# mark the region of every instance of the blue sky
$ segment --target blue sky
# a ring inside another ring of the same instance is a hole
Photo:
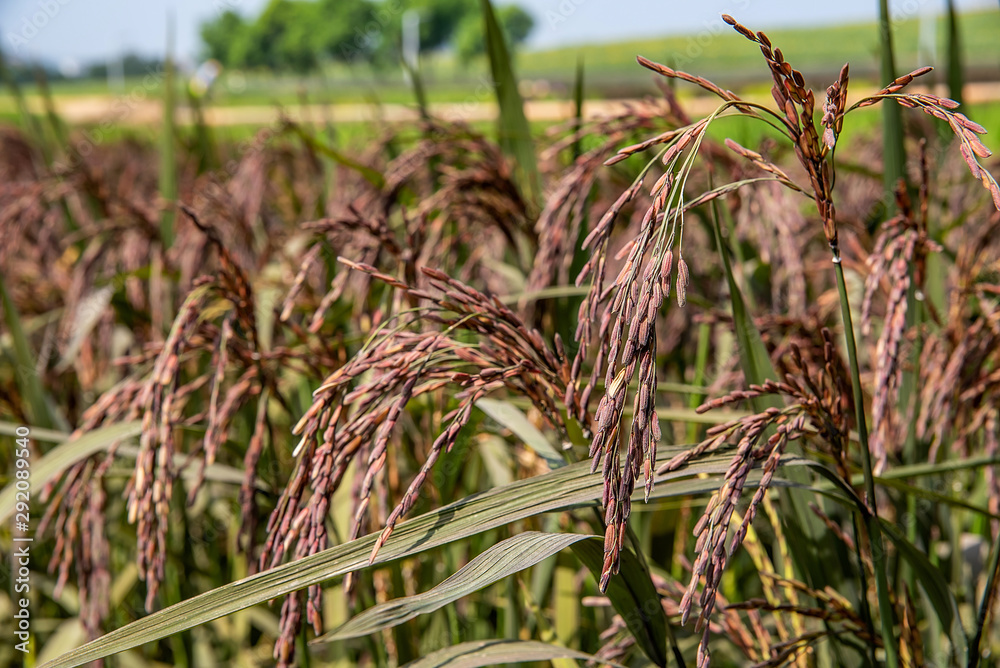
[[[125,51],[154,55],[164,53],[167,15],[175,16],[177,53],[193,59],[199,52],[198,24],[231,7],[246,14],[258,13],[267,0],[1,0],[0,5],[0,43],[6,53],[58,63],[99,60]],[[696,32],[718,25],[720,13],[729,13],[758,30],[793,24],[828,24],[873,19],[878,0],[845,0],[814,2],[779,0],[702,0],[694,3],[665,0],[517,0],[536,17],[536,27],[529,42],[538,47]],[[895,15],[935,14],[944,6],[944,0],[897,0],[890,2]],[[997,6],[996,0],[957,0],[960,9]]]

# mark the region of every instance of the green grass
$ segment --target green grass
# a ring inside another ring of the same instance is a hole
[[[684,35],[564,48],[535,53],[520,60],[521,76],[530,77],[548,73],[571,73],[579,53],[585,57],[589,75],[627,73],[636,70],[623,67],[622,63],[633,63],[636,53],[711,78],[722,75],[733,78],[760,77],[758,49],[719,20],[718,29],[697,35]],[[828,27],[774,28],[764,25],[751,25],[752,29],[765,31],[775,46],[780,47],[787,60],[803,71],[837,69],[845,62],[852,63],[852,71],[876,71],[878,61],[878,32],[873,22]],[[995,67],[1000,63],[1000,11],[989,10],[961,15],[959,23],[968,66],[987,65]],[[915,18],[894,25],[898,67],[905,72],[927,63],[918,59],[919,25]],[[937,27],[939,58],[943,58],[944,20]]]

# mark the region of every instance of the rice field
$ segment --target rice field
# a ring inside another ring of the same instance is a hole
[[[43,666],[486,666],[996,666],[1000,512],[1000,165],[988,148],[991,107],[963,106],[926,85],[927,68],[902,69],[876,86],[854,80],[855,64],[816,81],[779,39],[725,17],[718,46],[771,85],[767,99],[640,52],[629,54],[627,67],[659,84],[655,94],[594,114],[584,113],[588,65],[572,77],[565,121],[531,122],[504,39],[484,4],[494,120],[444,119],[422,98],[414,120],[344,127],[288,115],[230,132],[206,123],[197,103],[182,124],[178,97],[164,94],[156,132],[109,130],[105,137],[63,121],[50,96],[31,104],[12,86],[17,122],[0,128],[0,440],[0,541],[29,562],[5,561],[0,619],[25,636],[0,648],[0,664]],[[162,89],[178,90],[170,67]]]

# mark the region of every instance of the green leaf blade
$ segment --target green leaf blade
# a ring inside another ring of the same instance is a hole
[[[537,641],[503,640],[487,640],[463,643],[440,650],[418,660],[406,664],[403,668],[479,668],[486,666],[532,661],[543,661],[561,658],[569,658],[584,661],[594,661],[602,665],[619,666],[619,664],[603,661],[585,653],[556,645]]]
[[[378,532],[214,589],[156,612],[109,633],[45,664],[42,668],[70,668],[163,638],[284,595],[367,567],[369,557]],[[603,478],[590,473],[590,462],[579,462],[545,474],[469,496],[439,509],[400,523],[378,554],[375,565],[412,555],[536,515],[597,503],[603,492]],[[651,499],[708,492],[718,488],[718,478],[729,468],[730,456],[724,454],[706,457],[682,469],[659,477]],[[685,448],[678,446],[659,446],[657,464],[663,464]],[[641,489],[635,498],[642,498]]]
[[[103,450],[122,440],[136,436],[141,432],[142,425],[141,420],[113,425],[88,432],[75,439],[65,441],[49,452],[37,462],[33,462],[31,470],[31,481],[34,488],[39,489],[75,463]],[[8,519],[14,511],[16,490],[13,483],[0,492],[0,522]]]
[[[577,542],[588,538],[601,540],[597,537],[579,534],[541,533],[532,531],[523,533],[500,542],[477,556],[437,586],[423,593],[386,602],[375,606],[357,615],[335,631],[315,639],[315,643],[328,642],[368,635],[397,625],[423,614],[430,613],[460,598],[532,566]]]
[[[606,594],[616,611],[622,618],[646,657],[658,666],[667,666],[666,644],[668,621],[658,594],[647,572],[631,549],[624,549],[621,553],[621,565],[619,573],[610,579]],[[604,558],[603,543],[585,541],[573,545],[573,551],[595,576],[599,580],[601,576]]]
[[[0,274],[0,293],[5,321],[11,336],[17,369],[15,375],[17,386],[27,400],[32,422],[39,427],[69,431],[69,425],[58,411],[47,394],[36,370],[35,358],[22,325],[20,316],[6,287],[2,274]]]
[[[562,455],[554,448],[542,432],[532,424],[520,409],[509,402],[488,398],[482,398],[474,402],[476,406],[495,421],[512,432],[540,456],[544,459],[551,470],[564,466],[566,462]]]
[[[484,37],[499,108],[499,142],[503,150],[514,163],[514,170],[527,200],[538,207],[542,193],[536,153],[514,71],[510,52],[490,0],[481,0],[484,23]]]
[[[907,562],[913,570],[916,579],[932,604],[930,607],[938,618],[942,628],[946,630],[951,641],[953,651],[959,663],[965,664],[969,648],[968,643],[968,636],[962,624],[957,602],[944,576],[938,568],[934,566],[923,552],[909,541],[903,533],[892,523],[880,518],[879,520],[884,536],[890,540],[896,548],[901,558]]]

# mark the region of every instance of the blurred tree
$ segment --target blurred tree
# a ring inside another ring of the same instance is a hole
[[[163,60],[156,57],[147,57],[135,54],[126,54],[121,58],[120,65],[122,73],[128,77],[142,76],[153,73],[162,73],[164,66]],[[98,62],[90,65],[85,68],[82,74],[83,78],[98,78],[105,79],[108,75],[108,67],[107,62]]]
[[[425,52],[453,46],[462,58],[483,53],[482,21],[478,5],[466,0],[271,0],[256,19],[246,18],[233,11],[226,11],[200,27],[205,56],[219,60],[224,66],[240,68],[264,68],[302,72],[310,71],[327,59],[348,62],[370,62],[395,67],[399,62],[402,16],[409,10],[418,11],[420,18],[420,50]],[[507,5],[499,9],[499,18],[511,44],[516,45],[526,38],[534,24],[532,17],[517,5]]]
[[[483,37],[482,15],[477,11],[466,16],[458,27],[454,42],[455,48],[461,63],[467,64],[470,58],[485,54],[485,43]],[[505,34],[508,45],[512,49],[525,41],[534,27],[534,18],[518,5],[506,5],[497,8],[496,12],[501,28]]]
[[[205,57],[217,60],[225,65],[233,65],[232,54],[233,45],[248,29],[248,25],[241,15],[231,10],[227,10],[218,16],[215,20],[202,24],[200,32],[204,47]]]
[[[416,9],[420,15],[420,51],[430,51],[444,47],[451,41],[460,23],[471,14],[478,16],[478,4],[466,0],[411,0],[406,3],[407,9]]]
[[[235,65],[253,68],[264,67],[277,70],[288,70],[304,72],[315,68],[318,63],[318,50],[314,35],[320,20],[319,6],[315,3],[290,0],[272,0],[249,29],[249,39],[236,41]]]
[[[301,0],[271,0],[262,13],[254,20],[249,21],[233,11],[226,11],[213,20],[202,25],[201,32],[206,57],[215,58],[227,66],[245,68],[265,68],[303,72],[314,69],[324,57],[339,60],[352,61],[358,58],[369,59],[377,41],[365,37],[374,16],[374,4],[368,0],[323,0],[316,2]]]
[[[391,23],[394,18],[398,21],[393,12],[377,12],[378,6],[368,0],[320,0],[318,22],[308,27],[314,34],[314,42],[322,54],[332,59],[346,62],[369,61],[385,37],[386,24]],[[388,5],[386,1],[379,5]]]

